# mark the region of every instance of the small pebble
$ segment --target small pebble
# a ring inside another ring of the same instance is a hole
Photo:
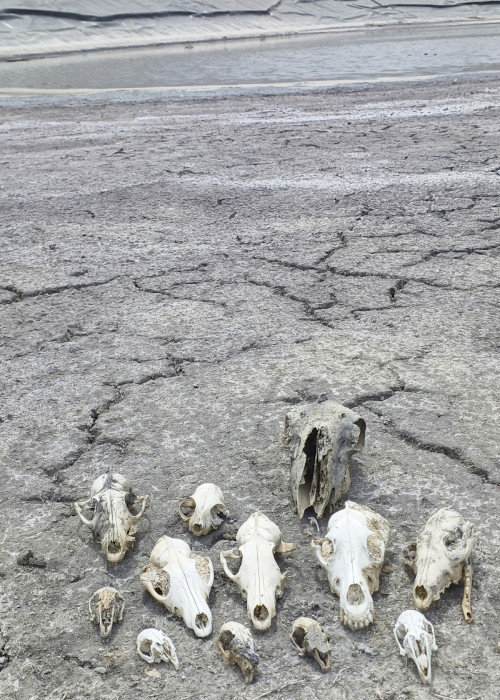
[[[103,675],[106,673],[106,668],[102,666],[97,666],[99,667],[95,667],[94,670],[95,672],[100,674]]]

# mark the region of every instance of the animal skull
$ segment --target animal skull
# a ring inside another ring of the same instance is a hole
[[[171,662],[177,671],[179,667],[179,664],[175,647],[172,641],[163,631],[152,628],[148,628],[139,633],[137,640],[136,649],[139,656],[144,660],[149,663]]]
[[[186,522],[191,533],[197,536],[208,534],[209,532],[218,528],[222,521],[222,516],[227,517],[229,513],[225,507],[223,500],[223,494],[220,488],[214,484],[210,483],[206,483],[197,487],[193,495],[182,502],[179,508],[179,513],[182,519]]]
[[[221,626],[217,640],[217,647],[224,660],[233,665],[237,664],[240,668],[244,676],[245,686],[252,682],[256,668],[260,661],[259,655],[255,652],[254,643],[252,636],[248,629],[240,623],[234,622],[229,622]]]
[[[321,565],[326,569],[330,588],[340,599],[340,618],[342,623],[354,629],[368,626],[374,619],[372,594],[379,589],[379,577],[389,532],[389,525],[387,520],[366,506],[361,506],[351,501],[347,501],[344,509],[337,512],[329,519],[328,532],[324,539],[312,541],[312,546]]]
[[[422,613],[412,610],[405,610],[399,617],[394,627],[394,635],[399,647],[401,655],[414,660],[420,677],[424,684],[431,684],[431,657],[432,651],[437,651],[433,625],[426,619]]]
[[[472,525],[464,520],[460,514],[450,508],[442,508],[432,515],[427,521],[415,544],[408,548],[412,559],[411,564],[416,574],[413,591],[416,605],[420,610],[427,610],[432,602],[439,599],[442,593],[450,584],[459,582],[464,577],[464,589],[462,607],[465,619],[470,622],[473,618],[471,608],[472,569],[471,562],[471,552],[474,542]]]
[[[221,552],[220,558],[224,571],[229,578],[240,587],[243,599],[247,601],[248,615],[256,629],[263,631],[270,627],[272,619],[276,614],[276,597],[282,597],[288,572],[282,574],[274,558],[274,553],[283,553],[293,551],[296,545],[283,542],[280,530],[267,516],[260,512],[256,512],[239,528],[236,538],[238,548]],[[241,564],[237,574],[233,574],[228,567],[227,562],[228,558],[240,560]]]
[[[152,551],[149,563],[140,571],[140,580],[153,597],[166,607],[169,611],[184,619],[185,624],[199,637],[207,637],[212,631],[212,615],[207,603],[214,577],[213,567],[210,559],[192,552],[188,544],[182,540],[163,536],[156,543]]]
[[[90,621],[100,624],[100,636],[105,640],[109,639],[114,622],[120,622],[123,618],[124,604],[124,600],[120,593],[113,587],[102,587],[93,594],[88,603],[89,609]]]
[[[330,669],[330,647],[328,637],[319,623],[311,618],[301,617],[294,621],[290,638],[294,646],[298,651],[300,656],[309,655],[313,656],[324,673]]]
[[[149,496],[135,496],[126,478],[119,473],[103,474],[95,480],[91,489],[91,495],[88,500],[74,503],[79,519],[93,531],[94,538],[101,546],[102,551],[110,562],[118,562],[122,560],[128,550],[134,543],[139,521],[149,504]],[[93,517],[90,521],[82,514],[82,509],[87,509],[93,511]],[[140,503],[141,507],[138,513],[134,514],[131,509],[134,505]]]
[[[349,459],[353,453],[361,451],[364,444],[366,423],[358,414],[332,400],[314,404],[310,404],[295,408],[286,415],[284,440],[290,449],[292,494],[300,519],[308,507],[313,507],[318,517],[322,517],[333,490],[334,494],[334,504],[347,494],[350,486]]]

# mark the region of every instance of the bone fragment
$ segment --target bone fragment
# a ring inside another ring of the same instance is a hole
[[[177,671],[179,667],[179,663],[174,644],[170,638],[162,631],[154,628],[148,628],[139,633],[136,644],[136,649],[139,656],[145,661],[149,663],[171,662]]]
[[[300,656],[311,655],[317,662],[324,673],[330,669],[330,647],[328,637],[319,623],[311,618],[301,617],[296,620],[293,624],[292,632],[290,636],[292,643],[299,653]]]
[[[256,668],[259,663],[260,659],[258,655],[255,651],[254,642],[251,633],[246,627],[239,623],[231,621],[221,626],[217,640],[217,647],[223,659],[233,665],[237,664],[243,673],[245,686],[252,682]]]
[[[179,511],[180,516],[187,524],[190,532],[197,536],[205,535],[213,530],[217,529],[222,522],[222,517],[227,517],[229,513],[225,507],[223,494],[221,489],[213,483],[204,483],[197,487],[195,491],[191,497],[187,498],[180,504]]]
[[[407,610],[402,612],[394,626],[394,635],[399,647],[401,655],[411,659],[415,662],[422,683],[429,685],[432,679],[431,664],[431,658],[432,652],[437,650],[433,625],[426,619],[422,613],[412,610]]]
[[[123,618],[124,604],[124,600],[120,593],[113,587],[104,587],[97,590],[91,597],[88,604],[90,621],[99,624],[101,637],[105,640],[108,640],[111,634],[114,622],[120,622]]]

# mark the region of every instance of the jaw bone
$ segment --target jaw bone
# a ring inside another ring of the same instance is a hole
[[[175,647],[172,641],[163,631],[153,628],[148,628],[139,633],[136,643],[136,650],[139,656],[144,660],[149,663],[171,662],[177,671],[179,667],[179,664]]]
[[[293,644],[301,656],[310,655],[316,660],[323,672],[330,670],[330,647],[328,637],[319,623],[311,618],[302,617],[295,620],[290,637]]]
[[[151,553],[150,562],[140,571],[140,580],[153,597],[162,604],[171,612],[183,618],[186,625],[199,637],[207,637],[212,631],[212,615],[207,603],[214,578],[212,562],[208,557],[203,557],[192,552],[188,544],[181,540],[163,536],[156,543]]]
[[[408,658],[412,658],[416,665],[420,678],[424,684],[430,684],[432,676],[431,671],[431,656],[432,652],[437,650],[433,626],[420,612],[412,610],[405,610],[399,617],[394,627],[394,635],[399,647],[400,654]]]
[[[135,496],[127,479],[119,473],[103,474],[95,480],[91,489],[91,495],[88,500],[75,503],[76,511],[81,521],[93,531],[94,539],[101,544],[101,550],[110,562],[120,562],[134,543],[139,521],[149,504],[149,496],[139,497]],[[89,510],[94,513],[91,520],[87,519],[83,514],[82,510]],[[140,503],[141,507],[138,513],[134,514],[130,508]]]
[[[88,604],[90,621],[94,622],[99,624],[101,637],[105,640],[108,640],[111,634],[114,622],[118,622],[123,619],[124,601],[120,593],[114,587],[103,587],[95,592],[90,599]]]
[[[368,626],[374,619],[372,594],[379,589],[379,577],[389,532],[389,526],[387,520],[369,508],[347,500],[344,509],[337,512],[329,519],[327,536],[322,540],[316,540],[311,543],[320,563],[327,572],[330,590],[340,597],[340,618],[342,623],[354,629]]]
[[[274,553],[283,553],[293,551],[297,546],[283,542],[279,528],[266,516],[260,512],[255,512],[239,529],[235,540],[239,546],[235,549],[221,552],[220,558],[224,571],[229,578],[240,587],[243,598],[247,600],[247,607],[248,615],[256,629],[263,631],[270,627],[272,619],[276,614],[276,598],[282,596],[284,590],[287,574],[282,574],[274,558]],[[237,575],[232,573],[227,564],[228,558],[242,561]]]
[[[427,610],[432,602],[439,599],[446,588],[453,583],[457,583],[464,577],[464,590],[462,606],[464,616],[467,621],[472,621],[471,600],[472,576],[471,553],[474,542],[472,525],[453,509],[443,508],[433,514],[427,521],[415,544],[408,549],[412,557],[411,564],[416,574],[413,591],[416,605],[420,610]]]
[[[259,663],[260,659],[255,650],[253,639],[251,634],[247,628],[239,623],[235,622],[229,622],[221,626],[217,640],[217,646],[221,655],[224,660],[233,665],[237,664],[243,673],[245,686],[252,682],[256,668]]]
[[[229,513],[225,507],[223,494],[221,489],[213,483],[206,483],[197,487],[193,495],[185,500],[180,504],[179,511],[180,516],[188,525],[189,531],[196,536],[204,535],[218,528],[222,521],[222,517],[227,517]]]
[[[335,505],[348,491],[350,485],[349,458],[354,453],[362,450],[364,443],[366,423],[357,413],[331,400],[320,403],[301,406],[293,409],[286,416],[284,440],[290,449],[292,494],[300,519],[308,507],[313,507],[318,517],[322,517],[333,489]]]

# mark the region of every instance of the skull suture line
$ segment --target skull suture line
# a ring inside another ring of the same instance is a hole
[[[424,684],[430,684],[432,675],[431,672],[431,656],[432,652],[437,650],[433,626],[420,612],[412,610],[405,610],[399,617],[394,627],[394,635],[399,647],[400,654],[408,658],[412,658],[416,665],[420,678]]]
[[[369,508],[347,500],[344,509],[337,512],[329,519],[327,536],[321,540],[315,540],[311,543],[321,564],[327,572],[330,590],[340,597],[340,620],[353,629],[368,626],[374,619],[372,594],[379,589],[379,577],[389,532],[389,525],[387,520]]]
[[[219,527],[222,521],[222,517],[227,517],[228,512],[224,504],[222,490],[214,484],[210,483],[206,483],[197,487],[193,495],[182,502],[179,508],[179,513],[182,519],[186,522],[191,533],[197,536],[205,535]]]
[[[88,500],[75,503],[76,511],[81,521],[93,531],[94,538],[101,546],[101,550],[110,562],[118,562],[122,560],[128,550],[134,543],[139,521],[149,504],[149,496],[135,496],[127,479],[118,473],[103,474],[95,480],[91,489],[91,495]],[[81,512],[86,509],[94,512],[93,518],[89,520]],[[139,512],[135,515],[130,509],[136,504],[142,504]]]

